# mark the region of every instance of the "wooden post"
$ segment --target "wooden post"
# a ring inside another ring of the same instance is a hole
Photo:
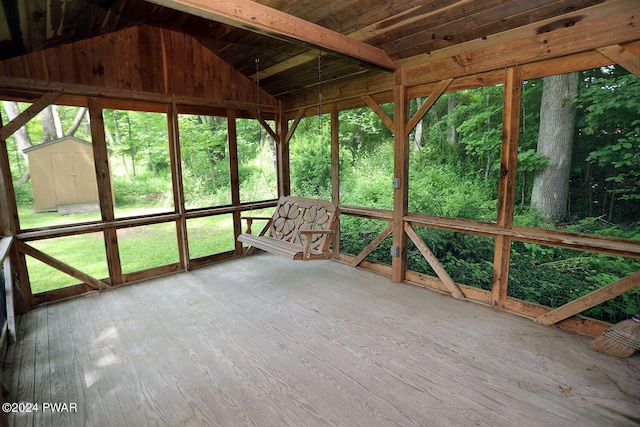
[[[395,73],[394,102],[394,180],[394,200],[393,223],[393,245],[398,251],[397,256],[392,256],[392,281],[401,282],[405,279],[407,256],[407,238],[404,228],[404,217],[408,211],[408,170],[409,152],[408,137],[405,129],[408,118],[408,101],[405,68],[400,68]]]
[[[111,223],[114,219],[114,211],[113,194],[106,141],[104,127],[104,120],[102,112],[102,104],[100,98],[90,97],[88,104],[92,142],[102,221],[106,223]],[[122,275],[121,264],[119,253],[116,228],[112,227],[107,227],[104,231],[105,247],[110,278],[112,287],[122,283]]]
[[[290,174],[289,151],[289,141],[287,138],[287,134],[288,122],[283,110],[282,102],[280,100],[279,105],[279,111],[277,119],[277,131],[278,139],[275,140],[276,145],[278,186],[278,197],[290,195]]]
[[[331,103],[331,176],[332,198],[332,202],[338,206],[340,203],[340,179],[339,146],[339,111],[336,103]],[[340,235],[339,215],[338,217],[338,223],[333,238],[333,249],[334,257],[338,257],[340,253],[339,247]]]
[[[232,205],[239,206],[241,202],[240,198],[239,179],[239,174],[236,118],[236,110],[227,110],[227,128],[230,162],[231,195]],[[233,213],[233,222],[235,249],[236,255],[242,255],[242,243],[237,240],[237,237],[242,233],[241,224],[241,212],[234,210]]]
[[[7,147],[5,138],[0,135],[0,236],[11,236],[15,237],[18,227],[18,222],[17,209],[13,195],[14,189],[12,180]],[[0,130],[4,128],[1,115],[0,117]]]
[[[504,95],[503,126],[501,152],[501,160],[498,195],[498,201],[497,224],[499,228],[511,229],[513,224],[513,215],[515,199],[516,171],[518,148],[519,120],[521,97],[521,71],[519,67],[511,67],[506,70],[505,76]],[[496,239],[494,252],[493,275],[491,297],[492,305],[504,307],[507,299],[508,280],[511,244],[511,238],[500,234]]]
[[[0,135],[0,235],[5,236],[12,236],[15,240],[19,227],[19,220],[14,196],[14,189],[12,180],[8,153],[5,138]],[[19,313],[25,313],[30,309],[33,299],[30,287],[30,283],[26,267],[26,260],[23,254],[19,253],[14,243],[11,254],[7,256],[5,268],[13,263],[16,267],[13,272],[17,278],[15,283],[12,276],[9,283],[12,283],[16,291],[12,296],[15,311]],[[0,116],[0,130],[5,129],[3,125],[2,118]]]

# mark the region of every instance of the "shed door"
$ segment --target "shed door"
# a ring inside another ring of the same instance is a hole
[[[53,174],[54,188],[56,196],[56,204],[59,205],[71,204],[75,203],[75,193],[76,195],[75,184],[76,178],[73,169],[73,155],[70,153],[66,153],[52,152],[50,156]]]
[[[88,153],[67,153],[55,152],[50,154],[52,166],[57,206],[93,202],[97,202],[97,187],[94,169],[86,163],[93,160],[84,158],[91,155]]]

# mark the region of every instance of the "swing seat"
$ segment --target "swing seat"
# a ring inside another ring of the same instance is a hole
[[[333,258],[333,253],[330,247],[333,235],[338,223],[339,208],[330,202],[323,200],[286,196],[279,199],[276,209],[272,217],[240,217],[247,221],[247,231],[238,237],[238,241],[245,243],[250,246],[245,250],[245,255],[251,254],[256,248],[294,260],[327,260]],[[251,228],[253,220],[267,220],[267,223],[258,235],[251,234]]]

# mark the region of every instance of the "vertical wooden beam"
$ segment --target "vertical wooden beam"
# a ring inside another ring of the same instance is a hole
[[[505,72],[502,143],[501,148],[501,160],[498,195],[498,201],[497,224],[499,228],[511,229],[513,224],[513,215],[515,200],[516,170],[518,149],[519,121],[521,100],[521,89],[522,83],[520,67],[510,67]],[[511,238],[506,236],[497,236],[494,252],[493,275],[491,297],[492,304],[502,307],[506,305],[511,245]]]
[[[332,198],[332,202],[338,206],[340,203],[340,169],[339,146],[339,111],[336,103],[332,103],[330,112],[331,118],[331,176]],[[334,256],[339,256],[340,228],[339,223],[340,219],[338,214],[336,230],[333,236],[333,250]]]
[[[0,236],[15,236],[19,227],[18,221],[17,208],[15,203],[14,190],[11,173],[8,152],[5,138],[0,135]],[[3,129],[2,118],[0,114],[0,129]]]
[[[278,187],[278,196],[286,196],[290,194],[290,181],[289,142],[286,137],[288,133],[287,131],[288,123],[283,110],[282,102],[280,100],[279,105],[279,111],[276,120],[278,124],[276,144]]]
[[[16,235],[20,228],[13,184],[10,167],[8,152],[5,138],[0,135],[0,235],[5,236],[11,236],[15,239]],[[12,261],[16,267],[14,270],[14,274],[17,280],[10,280],[16,290],[13,297],[13,302],[16,312],[21,313],[26,313],[30,308],[33,299],[30,287],[30,282],[26,267],[26,260],[23,254],[19,254],[15,244],[11,250],[11,255],[7,258],[9,265]],[[2,119],[0,114],[0,129],[3,129]]]
[[[400,68],[395,72],[394,105],[394,180],[399,184],[394,187],[393,235],[393,245],[398,251],[397,256],[392,256],[392,281],[401,282],[405,279],[407,256],[407,238],[404,228],[404,217],[408,212],[408,170],[409,152],[408,138],[405,128],[407,124],[409,107],[406,83],[406,75],[405,68]]]
[[[104,124],[104,120],[102,112],[102,103],[100,99],[91,97],[88,104],[93,151],[102,221],[106,223],[111,223],[114,219],[114,214],[113,191],[112,187],[108,153],[105,135]],[[112,287],[122,283],[122,275],[121,264],[119,253],[116,228],[109,227],[104,230],[105,247],[110,278]]]
[[[16,312],[23,314],[28,312],[34,304],[34,300],[30,285],[30,280],[27,268],[26,259],[25,255],[18,250],[17,245],[14,244],[12,251],[12,260],[14,267],[15,274],[14,279],[14,290],[16,290],[16,297],[14,300],[14,307]]]
[[[236,114],[236,110],[227,110],[227,130],[229,147],[230,165],[231,194],[232,204],[233,206],[237,206],[241,204],[239,184],[240,186],[239,175],[238,154],[237,137]],[[238,211],[233,211],[233,224],[235,248],[236,255],[242,255],[242,243],[237,240],[237,237],[242,233],[241,226],[241,213]]]
[[[168,134],[170,151],[170,165],[171,163],[174,207],[175,211],[180,215],[180,219],[176,222],[176,230],[178,242],[179,259],[181,269],[189,269],[189,260],[188,237],[185,212],[184,193],[184,187],[182,177],[182,171],[178,114],[175,100],[173,98],[167,113]]]

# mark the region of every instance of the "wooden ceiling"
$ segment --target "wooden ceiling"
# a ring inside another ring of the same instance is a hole
[[[630,9],[637,0],[375,0],[257,0],[220,1],[204,0],[2,0],[0,12],[0,60],[144,24],[179,30],[193,37],[241,73],[254,80],[258,77],[262,88],[283,101],[318,92],[320,67],[323,89],[361,79],[372,80],[396,67],[417,65],[465,53],[570,26],[599,14],[612,13],[624,8]],[[318,51],[323,51],[322,58],[318,61]]]

